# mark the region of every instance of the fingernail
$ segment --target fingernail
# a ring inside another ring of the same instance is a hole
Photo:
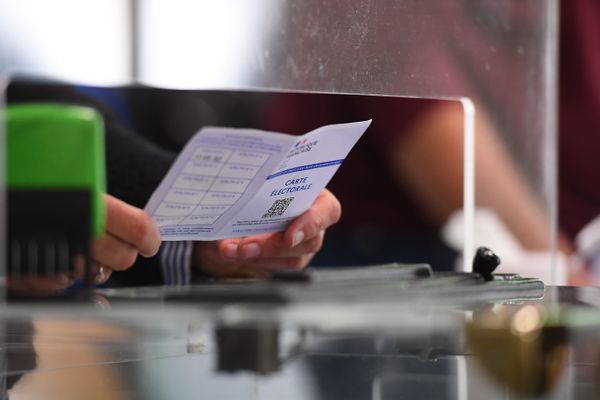
[[[303,240],[305,236],[304,232],[303,231],[299,231],[295,233],[293,239],[292,247],[294,247],[301,243]]]
[[[237,244],[230,243],[225,246],[225,256],[229,258],[237,258],[238,254],[238,248]]]
[[[243,258],[253,258],[257,257],[260,253],[260,247],[258,244],[254,243],[249,243],[243,247],[241,251],[242,253]]]

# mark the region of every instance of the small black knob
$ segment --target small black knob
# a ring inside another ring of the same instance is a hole
[[[477,250],[473,260],[473,272],[480,274],[487,282],[493,280],[493,272],[497,267],[501,261],[498,255],[488,248],[484,247],[479,247]]]

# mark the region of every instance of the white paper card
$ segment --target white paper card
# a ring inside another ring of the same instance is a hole
[[[369,121],[324,126],[300,136],[250,129],[205,127],[190,139],[163,180],[153,194],[145,208],[158,225],[163,241],[188,240],[215,240],[230,237],[237,237],[284,230],[291,221],[309,208],[318,194],[331,179],[351,149],[369,126]]]

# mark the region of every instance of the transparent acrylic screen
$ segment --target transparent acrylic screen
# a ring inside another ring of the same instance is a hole
[[[44,3],[32,0],[25,2],[0,2],[3,19],[12,23],[2,24],[2,53],[10,55],[0,65],[5,70],[29,71],[81,83],[105,85],[126,83],[138,83],[155,87],[186,89],[234,89],[281,90],[455,99],[467,97],[473,100],[477,109],[476,186],[476,207],[494,209],[511,233],[520,238],[520,245],[510,241],[478,243],[496,247],[504,256],[523,247],[537,250],[550,248],[553,237],[556,203],[554,144],[555,140],[555,1],[507,0],[496,2],[452,1],[357,1],[350,4],[343,1],[302,0],[283,2],[275,0],[235,1],[142,0],[135,2],[96,2],[93,10],[65,0],[54,4],[53,20],[35,20],[33,11]],[[423,207],[431,207],[437,223],[449,215],[450,191],[430,191],[422,183]],[[431,163],[443,156],[445,149],[438,147]],[[440,113],[441,121],[456,123],[456,119]],[[487,174],[502,169],[497,165],[507,165],[505,174]],[[79,35],[61,36],[60,32],[75,32]],[[460,234],[452,239],[460,243]],[[73,39],[86,37],[87,42]],[[418,175],[403,179],[419,179]]]
[[[546,258],[532,271],[524,267],[523,251],[550,250],[554,231],[555,198],[555,65],[556,1],[520,1],[479,2],[473,1],[360,1],[356,2],[309,0],[285,2],[266,0],[250,2],[222,1],[218,3],[177,1],[167,4],[157,0],[140,2],[140,25],[139,80],[150,85],[180,88],[266,89],[442,98],[469,97],[476,105],[475,208],[491,211],[475,214],[475,244],[494,247],[510,265],[506,268],[550,279],[550,258]],[[407,149],[421,152],[421,157],[399,163],[401,168],[423,168],[423,173],[400,173],[400,181],[430,179],[435,188],[422,188],[429,183],[413,183],[408,185],[436,226],[451,215],[454,195],[463,195],[450,173],[439,177],[440,172],[426,166],[429,154],[432,165],[444,157],[445,146],[457,140],[449,137],[449,127],[435,143],[424,137],[435,135],[425,132],[422,141]],[[454,124],[460,117],[449,117],[442,108],[429,114],[430,122],[424,129],[443,131],[442,125]],[[462,235],[453,223],[443,227],[445,240],[460,248]]]

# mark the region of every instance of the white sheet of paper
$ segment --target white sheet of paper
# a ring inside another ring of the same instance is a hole
[[[370,125],[369,121],[324,126],[300,136],[258,130],[211,127],[204,127],[190,139],[161,183],[151,197],[145,209],[158,225],[163,241],[190,240],[215,240],[230,237],[237,237],[284,230],[291,221],[309,208],[318,194],[331,179],[351,149]]]

